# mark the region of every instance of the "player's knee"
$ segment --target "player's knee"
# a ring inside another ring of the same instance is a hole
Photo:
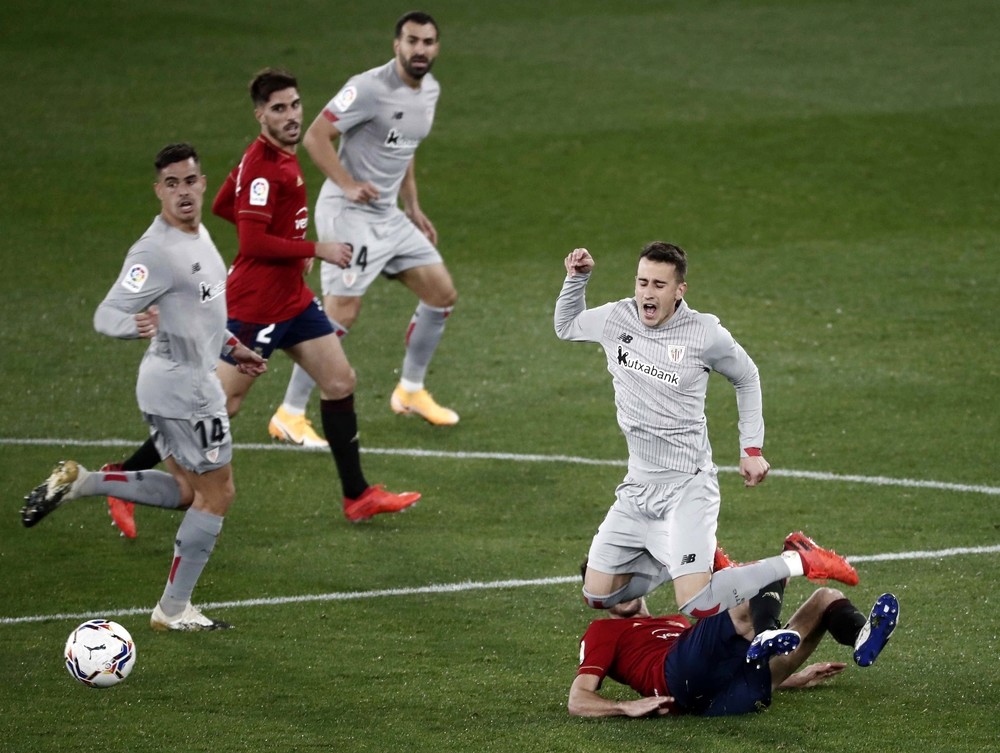
[[[337,323],[346,329],[350,329],[357,319],[360,311],[361,303],[361,298],[350,298],[346,299],[333,296],[327,296],[324,300],[324,309],[329,319]]]
[[[357,382],[356,372],[349,366],[335,373],[331,387],[336,394],[340,397],[345,397],[354,393],[356,388]]]
[[[843,592],[836,588],[830,587],[821,587],[816,589],[809,599],[810,601],[814,601],[824,608],[836,601],[845,598]]]
[[[589,592],[586,588],[582,589],[583,601],[590,607],[594,609],[608,609],[622,602],[625,597],[627,586],[624,586],[606,595],[597,595]]]
[[[453,286],[450,286],[437,292],[432,301],[427,301],[428,304],[436,308],[447,309],[451,309],[456,305],[458,298],[458,294]]]

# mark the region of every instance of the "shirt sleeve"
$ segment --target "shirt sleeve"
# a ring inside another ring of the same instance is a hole
[[[615,658],[615,641],[605,634],[603,620],[594,620],[580,641],[580,662],[577,675],[588,674],[597,676],[602,681],[606,677]]]
[[[752,359],[727,330],[717,320],[707,339],[704,354],[705,362],[714,370],[726,377],[734,386],[736,393],[741,456],[746,456],[744,449],[750,447],[763,447],[764,437],[764,427],[762,405],[762,394],[758,369]]]
[[[237,220],[237,233],[239,241],[239,253],[249,258],[280,259],[311,258],[315,255],[315,243],[307,240],[288,239],[267,233],[268,222],[259,217],[240,215]]]
[[[590,276],[589,274],[578,274],[572,277],[567,276],[557,299],[554,314],[554,325],[557,336],[563,340],[593,342],[599,342],[607,319],[614,304],[610,303],[593,309],[587,309],[585,296],[586,286]]]
[[[96,331],[109,336],[125,339],[138,339],[139,335],[134,315],[147,309],[173,287],[173,275],[171,267],[160,260],[155,250],[138,244],[127,255],[119,276],[95,312],[93,323]]]
[[[213,212],[226,219],[231,219],[236,223],[240,254],[248,258],[265,259],[299,259],[310,258],[315,255],[315,243],[307,240],[285,238],[268,232],[278,201],[279,192],[283,189],[281,173],[262,162],[256,162],[240,171],[239,187],[235,178],[227,180],[213,204]]]
[[[236,224],[236,180],[234,174],[230,173],[220,188],[213,202],[212,209],[213,214],[233,224]]]
[[[326,105],[321,113],[326,120],[335,126],[337,130],[343,133],[369,120],[374,116],[373,109],[376,98],[370,84],[365,81],[361,76],[353,76]]]

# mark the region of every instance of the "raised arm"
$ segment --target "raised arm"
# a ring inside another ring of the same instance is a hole
[[[599,342],[608,315],[614,304],[608,304],[588,310],[586,306],[586,287],[595,262],[587,250],[578,248],[565,257],[564,264],[567,274],[557,299],[554,314],[554,325],[557,336],[561,339],[572,341]]]

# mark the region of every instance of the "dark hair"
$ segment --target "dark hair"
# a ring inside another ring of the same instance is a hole
[[[430,14],[420,11],[411,11],[406,13],[397,20],[395,27],[395,38],[400,39],[403,27],[407,22],[413,22],[419,25],[425,25],[430,24],[434,26],[436,36],[440,36],[440,31],[436,22]]]
[[[687,267],[687,259],[685,251],[676,245],[660,241],[655,241],[647,244],[643,249],[640,255],[640,259],[646,258],[654,262],[667,263],[675,266],[677,282],[685,282]]]
[[[297,79],[287,70],[269,67],[258,72],[249,84],[249,90],[251,98],[255,106],[261,106],[266,104],[275,92],[290,88],[298,88]]]
[[[166,167],[172,164],[192,159],[198,164],[200,164],[200,160],[194,147],[191,144],[184,142],[167,145],[158,152],[155,158],[154,164],[157,174]]]

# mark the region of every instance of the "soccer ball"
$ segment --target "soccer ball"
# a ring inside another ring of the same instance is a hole
[[[121,625],[110,620],[96,619],[81,623],[68,637],[64,650],[66,668],[73,678],[90,687],[109,687],[117,684],[126,678],[134,666],[136,658],[136,649],[130,633]]]

